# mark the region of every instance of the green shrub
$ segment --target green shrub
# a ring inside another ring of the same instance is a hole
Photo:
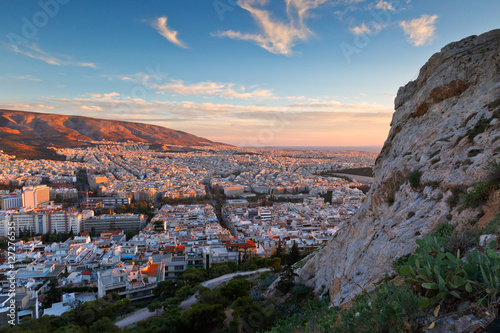
[[[476,247],[479,243],[479,233],[477,230],[467,229],[462,230],[458,230],[453,232],[449,237],[447,241],[445,246],[447,251],[453,253],[457,253],[458,250],[460,253],[464,253],[470,249]]]
[[[386,201],[389,206],[392,206],[393,205],[395,201],[394,197],[387,197]]]
[[[398,332],[415,330],[419,327],[416,322],[416,318],[418,314],[420,296],[413,293],[412,289],[405,285],[399,286],[392,284],[383,284],[370,293],[365,292],[355,298],[352,307],[348,310],[341,312],[341,323],[335,327],[334,332]]]
[[[314,300],[301,303],[301,308],[292,315],[288,317],[283,317],[279,322],[270,332],[273,333],[291,333],[314,332],[332,332],[335,326],[339,324],[337,320],[338,314],[338,309],[330,307],[328,300],[324,299],[323,300],[315,299]]]
[[[453,226],[447,223],[442,223],[441,222],[431,235],[437,237],[437,241],[442,244],[446,243],[449,237],[451,236],[455,229]]]
[[[475,208],[485,204],[488,198],[489,190],[489,185],[486,183],[479,183],[474,185],[472,189],[462,195],[463,200],[466,207],[470,207]]]
[[[426,186],[430,186],[434,189],[439,187],[441,183],[441,180],[435,180],[433,181],[428,182],[424,185]]]
[[[480,231],[481,234],[500,234],[500,213],[496,215],[496,216],[493,220],[489,222],[487,226]]]
[[[420,181],[422,174],[423,173],[417,170],[418,171],[414,171],[411,173],[410,174],[408,179],[411,187],[414,189],[418,189],[420,186]]]
[[[468,134],[468,139],[470,143],[472,143],[475,137],[480,134],[482,133],[488,128],[489,124],[489,120],[484,118],[481,118],[472,129],[469,130],[467,134]]]
[[[474,157],[483,152],[483,150],[479,149],[473,149],[468,152],[468,157]]]
[[[500,159],[498,160],[492,160],[488,161],[486,168],[487,172],[488,170],[487,179],[488,183],[495,188],[498,188],[500,185]]]
[[[475,250],[466,254],[467,262],[463,268],[466,274],[466,276],[472,285],[474,290],[479,298],[479,300],[482,305],[486,305],[492,301],[498,304],[499,300],[498,297],[500,293],[500,255],[493,250],[497,245],[494,240],[486,251],[486,256]]]
[[[274,311],[267,312],[257,303],[251,297],[240,297],[232,303],[231,308],[234,310],[233,315],[235,323],[229,325],[234,327],[230,332],[246,332],[250,333],[257,332],[261,332],[271,326],[276,320],[278,316],[278,313]],[[234,326],[239,327],[236,330]]]
[[[457,298],[461,298],[461,294],[466,291],[470,293],[472,291],[470,282],[465,279],[465,273],[462,267],[463,263],[458,252],[456,256],[448,252],[444,251],[444,247],[439,243],[437,237],[427,236],[423,239],[419,239],[416,241],[419,246],[409,258],[407,265],[398,267],[397,272],[406,278],[406,282],[421,292],[424,296],[420,301],[421,307],[427,307],[436,304],[449,296],[453,296]]]
[[[492,242],[484,256],[476,250],[466,254],[467,262],[460,260],[460,249],[458,249],[456,255],[446,251],[436,236],[429,236],[416,241],[419,246],[409,258],[406,264],[396,268],[397,273],[407,278],[405,281],[424,296],[420,301],[422,308],[437,304],[444,299],[452,296],[459,299],[465,296],[484,305],[491,301],[497,302],[500,289],[500,256],[493,250],[497,246],[496,242]]]
[[[408,219],[409,219],[413,217],[414,215],[415,217],[415,212],[411,211],[409,213],[408,211],[407,218]]]

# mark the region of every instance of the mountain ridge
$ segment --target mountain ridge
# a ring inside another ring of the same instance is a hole
[[[160,150],[168,150],[170,145],[186,147],[191,146],[202,146],[225,145],[181,131],[160,126],[128,121],[102,119],[85,116],[71,115],[0,109],[0,147],[4,152],[27,158],[54,157],[55,153],[46,147],[62,148],[67,147],[86,146],[91,141],[99,141],[103,140],[119,142],[131,141],[150,144]]]

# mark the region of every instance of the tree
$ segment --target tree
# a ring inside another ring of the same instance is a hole
[[[176,288],[175,283],[171,280],[165,280],[167,281],[162,281],[158,283],[156,287],[153,289],[153,293],[155,296],[155,298],[161,301],[165,300],[165,299],[174,297],[175,295]]]
[[[164,232],[164,221],[160,220],[154,222],[154,230],[157,232]]]
[[[220,295],[230,303],[240,297],[248,296],[250,287],[250,282],[244,278],[240,280],[236,280],[228,282],[225,286],[221,287],[219,290]]]
[[[222,325],[225,319],[226,319],[226,315],[223,310],[223,306],[219,304],[215,305],[194,304],[191,309],[187,310],[182,314],[181,319],[182,324],[184,327],[183,331],[196,333],[209,332]]]
[[[62,327],[55,331],[52,332],[56,333],[87,333],[87,329],[84,327],[78,326],[71,324]]]
[[[182,274],[178,280],[177,284],[182,287],[183,286],[194,286],[208,279],[208,271],[204,268],[187,268]]]
[[[39,333],[51,332],[56,331],[60,327],[65,326],[58,316],[50,315],[51,316],[46,315],[38,319],[35,319],[31,317],[24,317],[21,321],[19,327],[23,329],[20,331],[41,332]]]
[[[286,266],[284,269],[283,273],[281,274],[280,279],[276,285],[277,289],[284,293],[288,293],[295,285],[295,277],[298,276],[294,271],[291,266]]]
[[[89,333],[104,333],[102,332],[111,333],[115,333],[121,332],[120,328],[117,326],[115,324],[110,318],[106,317],[105,317],[101,319],[100,319],[90,326],[89,331]]]
[[[53,243],[58,241],[59,239],[59,238],[58,234],[50,234],[49,237],[49,243]]]
[[[250,297],[241,297],[234,301],[231,307],[234,309],[233,315],[235,319],[234,323],[230,324],[234,331],[247,332],[257,332],[264,331],[269,327],[272,322],[273,313],[271,313],[269,317],[262,308]]]
[[[281,240],[279,240],[278,246],[276,250],[273,254],[272,257],[275,258],[282,258],[284,252],[281,242]]]
[[[229,266],[228,263],[213,263],[212,266],[209,271],[210,271],[210,277],[213,278],[217,278],[217,277],[232,273],[238,268],[236,266],[234,269]]]
[[[326,203],[330,203],[331,205],[333,198],[333,192],[334,191],[331,190],[327,191],[327,192],[324,197],[324,202]]]
[[[272,271],[276,272],[281,270],[281,258],[271,258],[273,259],[268,259],[265,261],[265,265],[267,268],[271,268]]]
[[[51,307],[53,303],[60,302],[62,297],[62,293],[61,289],[58,288],[58,284],[57,280],[51,280],[48,285],[48,290],[45,294],[45,296],[42,303],[44,308],[49,308]]]
[[[298,246],[297,242],[294,242],[290,252],[289,261],[288,263],[290,266],[294,264],[300,260],[301,258],[301,253]]]
[[[138,234],[138,231],[128,231],[124,234],[126,234],[126,239],[127,241],[134,237],[134,236]]]

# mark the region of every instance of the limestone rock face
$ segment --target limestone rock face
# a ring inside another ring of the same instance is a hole
[[[395,102],[395,109],[388,137],[374,167],[375,180],[367,198],[357,213],[336,235],[327,245],[298,270],[300,282],[312,286],[318,295],[329,295],[334,305],[345,304],[361,291],[371,289],[384,275],[392,271],[391,264],[396,258],[411,253],[416,247],[415,240],[429,233],[439,224],[448,221],[453,224],[466,222],[478,217],[481,208],[474,209],[455,206],[456,193],[484,180],[488,159],[500,157],[500,30],[494,30],[479,36],[472,36],[446,46],[438,53],[433,55],[420,71],[418,78],[399,89]],[[416,171],[421,172],[420,188],[413,188],[408,181],[409,175]]]

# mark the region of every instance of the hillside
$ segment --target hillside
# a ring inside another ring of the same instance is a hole
[[[48,147],[72,147],[86,145],[83,141],[98,141],[103,140],[122,142],[129,140],[134,142],[149,143],[158,149],[165,149],[164,145],[189,146],[203,146],[217,144],[206,139],[184,132],[148,124],[100,119],[87,117],[7,110],[0,110],[0,149],[20,157],[31,158],[50,157],[56,155]]]
[[[443,223],[449,223],[460,228],[466,225],[485,224],[484,218],[498,214],[499,202],[498,192],[489,193],[489,201],[464,202],[465,194],[475,195],[479,190],[477,184],[485,181],[487,163],[500,157],[500,30],[494,30],[479,36],[472,36],[446,46],[423,66],[417,79],[400,88],[395,101],[395,109],[388,137],[374,167],[374,183],[361,208],[343,229],[329,243],[298,270],[299,281],[313,287],[316,294],[328,296],[334,305],[348,304],[360,291],[372,289],[385,275],[393,272],[391,264],[395,259],[410,254],[417,246],[415,241],[430,233]]]

